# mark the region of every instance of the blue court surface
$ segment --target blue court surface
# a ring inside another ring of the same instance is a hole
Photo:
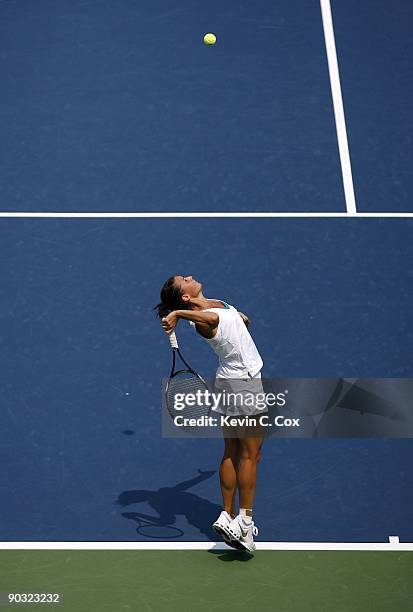
[[[331,0],[332,22],[328,18],[329,0],[185,1],[157,0],[0,0],[0,141],[0,259],[2,266],[0,293],[1,404],[0,427],[1,542],[177,542],[201,544],[217,540],[211,526],[221,507],[218,473],[223,444],[221,439],[170,439],[161,434],[162,379],[170,372],[170,345],[152,311],[163,283],[172,274],[191,274],[203,282],[206,297],[224,299],[250,316],[252,334],[264,361],[265,378],[412,378],[413,218],[366,218],[357,213],[413,216],[412,141],[412,4],[406,0]],[[392,535],[413,543],[411,508],[413,503],[412,440],[408,438],[266,439],[260,464],[254,518],[260,529],[258,542],[386,543]],[[177,331],[185,355],[205,377],[214,377],[216,355],[181,321]],[[233,213],[241,218],[195,218],[197,213]],[[34,213],[59,214],[61,218],[4,218]],[[215,32],[218,44],[208,48],[202,41],[205,32]],[[144,212],[141,218],[102,218],[106,212],[126,216]],[[72,214],[97,213],[96,218],[64,218]],[[243,213],[265,213],[268,218],[242,218]]]
[[[412,72],[413,40],[411,33],[411,26],[413,19],[413,4],[405,0],[364,0],[332,1],[332,7],[339,64],[357,201],[359,211],[412,211],[413,174],[411,170],[413,121],[411,109],[413,105],[413,76]]]
[[[297,211],[346,211],[320,5],[317,0],[195,1],[184,2],[136,0],[11,0],[0,3],[1,142],[0,162],[3,178],[0,188],[0,211]],[[365,138],[351,129],[356,165],[364,208],[369,210],[391,208],[393,203],[385,194],[394,192],[396,178],[383,172],[380,164],[392,164],[405,179],[405,149],[392,146],[387,152],[377,151],[365,161]],[[353,56],[353,29],[347,19],[339,22],[346,86],[355,131],[359,129],[357,103],[359,58]],[[388,135],[384,125],[372,118],[374,143]],[[206,31],[215,31],[219,42],[213,47],[207,48],[201,40]],[[368,163],[374,164],[381,181],[378,185],[369,171]],[[400,196],[394,205],[398,210],[412,205]],[[402,79],[407,67],[396,66],[396,78]],[[373,181],[367,196],[363,192],[365,181]],[[399,130],[403,115],[392,118]],[[386,64],[384,70],[393,72],[393,66]],[[398,38],[397,28],[388,34]]]
[[[0,225],[0,250],[2,265],[0,336],[2,360],[0,430],[2,516],[0,534],[2,541],[115,541],[215,541],[211,525],[221,504],[217,471],[223,447],[222,440],[169,439],[161,437],[161,379],[170,371],[170,345],[151,309],[158,300],[161,285],[170,274],[192,274],[203,282],[206,296],[227,300],[252,317],[251,331],[264,360],[265,377],[412,377],[412,332],[413,222],[409,219],[186,219],[3,219]],[[413,541],[411,517],[412,498],[411,439],[270,439],[265,442],[259,473],[255,515],[261,540],[277,542],[387,542],[390,535],[398,535],[401,542]],[[213,376],[216,365],[214,354],[182,321],[177,330],[185,354],[205,376]]]

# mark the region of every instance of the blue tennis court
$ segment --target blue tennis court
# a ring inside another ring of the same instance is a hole
[[[344,212],[346,208],[337,140],[337,130],[326,51],[327,35],[319,2],[281,1],[202,3],[196,0],[184,5],[162,0],[156,3],[105,0],[93,2],[40,0],[35,4],[21,0],[0,3],[0,68],[2,76],[1,125],[3,180],[0,189],[2,211],[61,212],[201,211]],[[359,212],[411,212],[411,117],[410,38],[411,5],[404,0],[395,2],[366,0],[363,4],[332,2],[332,16],[342,88],[354,188]],[[202,44],[202,34],[210,29],[217,33],[217,44],[209,49]]]
[[[3,180],[0,193],[2,211],[315,211],[345,211],[336,134],[320,8],[317,1],[243,2],[192,1],[186,4],[164,1],[101,0],[97,2],[40,0],[35,4],[22,0],[0,2],[0,69],[2,74],[1,127]],[[211,49],[202,44],[203,33],[210,29],[217,33],[218,43]]]
[[[359,212],[413,211],[411,192],[413,188],[411,167],[413,123],[411,109],[413,102],[413,93],[411,65],[413,46],[410,27],[413,17],[413,5],[405,0],[388,1],[384,0],[370,0],[341,2],[334,0],[332,4],[338,57],[347,123],[349,143],[358,208]]]
[[[209,296],[222,296],[251,316],[253,335],[262,352],[266,377],[412,377],[411,297],[412,221],[404,219],[303,219],[163,219],[107,220],[2,219],[1,249],[9,264],[2,274],[2,300],[3,408],[1,412],[3,481],[2,540],[148,540],[136,532],[138,512],[157,518],[183,531],[177,538],[192,541],[215,540],[209,525],[220,504],[217,470],[222,440],[170,439],[161,436],[161,380],[170,370],[169,344],[150,308],[158,301],[159,288],[167,274],[191,272],[203,281]],[[413,541],[410,513],[412,500],[411,439],[270,440],[265,443],[259,478],[257,517],[264,541],[387,541],[390,534],[400,535],[401,541]],[[186,353],[208,375],[215,373],[215,356],[183,321],[177,331]]]

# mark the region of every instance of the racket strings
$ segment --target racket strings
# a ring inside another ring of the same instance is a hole
[[[205,400],[205,392],[207,388],[206,384],[194,374],[186,373],[174,377],[169,380],[166,392],[166,402],[168,410],[173,417],[181,415],[185,418],[196,418],[209,415],[210,409]],[[193,401],[193,396],[200,398],[200,401]],[[199,391],[201,395],[197,396]]]

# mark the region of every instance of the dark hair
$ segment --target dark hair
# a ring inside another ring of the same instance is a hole
[[[171,276],[164,284],[161,290],[160,295],[161,302],[155,306],[153,310],[157,311],[157,314],[161,319],[165,317],[171,312],[178,309],[188,309],[188,304],[182,301],[183,290],[175,284],[175,276]]]

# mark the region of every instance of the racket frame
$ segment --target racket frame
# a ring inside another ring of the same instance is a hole
[[[165,387],[165,403],[169,413],[173,418],[175,414],[171,409],[168,402],[168,392],[170,385],[171,380],[178,375],[186,373],[191,374],[198,378],[205,387],[205,389],[208,389],[208,385],[202,376],[200,375],[188,364],[180,351],[175,331],[168,335],[171,346],[173,354],[172,365],[168,380]],[[186,367],[186,369],[175,370],[177,355]]]

